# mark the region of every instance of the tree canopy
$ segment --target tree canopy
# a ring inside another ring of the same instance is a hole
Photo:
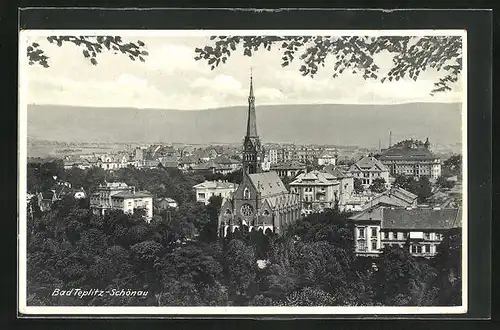
[[[442,73],[440,78],[435,83],[431,94],[451,90],[451,85],[457,81],[462,70],[462,41],[460,36],[426,36],[422,37],[404,36],[382,36],[378,37],[358,36],[211,36],[212,44],[195,49],[196,55],[195,59],[206,61],[212,70],[224,63],[238,51],[244,55],[251,57],[253,53],[263,50],[269,51],[274,48],[278,48],[281,54],[283,67],[289,66],[292,61],[297,60],[301,62],[300,71],[304,76],[314,77],[322,67],[327,67],[331,71],[334,78],[347,71],[361,74],[364,79],[378,79],[382,82],[397,80],[408,77],[416,81],[421,73],[429,69],[434,69]],[[387,73],[380,73],[380,67],[374,59],[376,55],[387,51],[392,57],[392,66]]]
[[[97,60],[98,54],[108,51],[118,54],[122,54],[129,57],[133,62],[137,59],[143,62],[148,54],[145,47],[145,43],[140,40],[133,42],[124,42],[120,36],[57,36],[53,35],[46,38],[49,43],[54,44],[60,47],[67,44],[72,44],[80,48],[84,57],[88,59],[92,65],[97,65]],[[32,42],[27,48],[27,54],[30,65],[38,64],[46,68],[50,66],[49,61],[50,58],[38,43]]]

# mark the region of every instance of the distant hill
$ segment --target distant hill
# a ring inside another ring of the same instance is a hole
[[[406,138],[424,139],[428,136],[434,145],[455,145],[461,142],[461,105],[457,103],[410,103],[393,105],[346,105],[336,104],[314,105],[277,105],[256,107],[259,134],[263,142],[280,142],[355,145],[372,148],[377,147],[380,138],[383,147],[388,146],[389,130],[393,132],[393,143]],[[108,108],[44,105],[28,105],[28,138],[35,139],[74,142],[99,142],[103,143],[124,142],[138,142],[143,143],[155,141],[193,143],[232,143],[241,141],[245,133],[247,108],[243,106],[194,111],[126,108]]]

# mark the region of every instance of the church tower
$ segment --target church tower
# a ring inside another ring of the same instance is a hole
[[[262,149],[259,137],[257,133],[257,128],[255,108],[255,99],[253,91],[253,78],[251,73],[250,80],[250,90],[248,100],[248,111],[247,128],[246,135],[244,139],[243,152],[243,170],[248,174],[258,173],[261,172],[262,153]]]

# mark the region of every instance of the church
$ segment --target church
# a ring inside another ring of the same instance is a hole
[[[263,172],[262,165],[264,157],[264,151],[257,133],[257,128],[255,108],[255,99],[253,89],[253,79],[251,75],[250,80],[250,90],[248,100],[248,115],[246,133],[243,144],[242,171],[242,182],[230,198],[223,198],[219,218],[219,235],[224,238],[229,232],[261,230],[267,234],[271,232],[278,234],[283,231],[285,227],[299,219],[301,207],[298,195],[289,193],[277,173],[273,171]]]

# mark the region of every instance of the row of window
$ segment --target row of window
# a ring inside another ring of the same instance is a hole
[[[386,231],[382,232],[382,239],[393,239],[406,240],[408,237],[408,232],[384,232]],[[433,238],[430,232],[424,232],[423,235],[423,239],[426,240],[442,240],[443,236],[442,234],[438,233],[434,233],[433,232],[434,236]],[[361,227],[359,228],[358,229],[358,238],[365,238],[365,237],[366,231],[365,233],[366,228],[362,227]],[[371,236],[372,238],[377,237],[377,227],[371,227],[370,230]]]

